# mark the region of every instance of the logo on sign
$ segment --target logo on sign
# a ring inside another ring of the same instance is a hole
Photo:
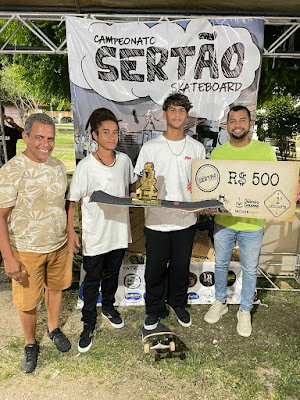
[[[247,207],[254,208],[258,208],[259,206],[259,201],[255,200],[247,199],[247,197],[244,201],[244,206]]]
[[[191,272],[189,274],[189,287],[191,287],[195,286],[197,282],[197,278],[196,274],[195,274]]]
[[[189,293],[188,294],[188,300],[192,301],[194,300],[198,300],[200,296],[196,293],[195,292],[191,292]]]
[[[214,273],[210,271],[205,272],[201,273],[200,277],[200,281],[203,286],[209,287],[214,285]]]
[[[132,289],[136,289],[141,286],[141,280],[140,276],[133,274],[127,274],[124,278],[124,286]]]
[[[277,190],[267,198],[264,203],[266,207],[269,211],[274,217],[279,217],[291,207],[291,203],[281,190]]]
[[[195,177],[195,181],[199,189],[204,192],[211,192],[216,189],[219,185],[220,181],[220,174],[217,168],[214,166],[210,164],[203,164],[197,171]]]
[[[142,296],[140,292],[127,292],[125,295],[125,300],[129,302],[134,302],[139,301],[142,297]]]
[[[228,287],[233,285],[235,283],[236,279],[236,275],[234,271],[230,270],[228,271],[227,280],[227,285]]]

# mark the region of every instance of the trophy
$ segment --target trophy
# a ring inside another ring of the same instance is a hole
[[[144,167],[139,178],[140,184],[141,184],[139,188],[137,188],[136,193],[137,197],[132,199],[132,202],[138,204],[149,204],[161,206],[161,200],[157,199],[157,194],[158,194],[157,190],[154,186],[156,182],[155,175],[154,164],[150,162],[147,162]]]

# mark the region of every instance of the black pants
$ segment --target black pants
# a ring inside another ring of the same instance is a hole
[[[99,295],[99,285],[101,281],[102,303],[102,309],[111,310],[115,301],[115,294],[117,290],[119,273],[122,262],[126,249],[117,249],[104,254],[93,256],[83,256],[83,267],[86,273],[84,280],[83,291],[83,296],[84,304],[82,310],[82,321],[87,324],[92,325],[96,325],[97,313],[97,302]]]
[[[189,282],[189,269],[194,237],[196,229],[196,224],[186,229],[168,232],[164,232],[156,231],[146,228],[144,230],[146,238],[146,269],[145,273],[146,293],[146,314],[155,314],[159,316],[165,316],[166,310],[166,302],[173,308],[187,305],[187,293]]]

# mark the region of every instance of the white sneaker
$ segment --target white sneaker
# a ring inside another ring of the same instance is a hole
[[[237,317],[238,321],[237,326],[237,333],[241,336],[246,337],[250,337],[252,330],[251,319],[251,315],[249,311],[243,311],[239,310],[237,313]]]
[[[227,303],[224,304],[218,300],[215,300],[215,301],[208,311],[207,312],[204,317],[204,320],[208,323],[213,324],[217,322],[218,322],[222,315],[226,314],[228,312],[228,308]]]

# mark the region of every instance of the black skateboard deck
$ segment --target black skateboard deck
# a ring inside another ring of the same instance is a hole
[[[206,200],[194,202],[178,202],[174,201],[162,200],[160,205],[153,204],[139,203],[133,203],[132,198],[128,197],[119,197],[110,195],[105,192],[101,191],[94,191],[90,198],[90,202],[98,202],[104,204],[109,204],[118,206],[139,207],[160,207],[173,209],[188,212],[194,212],[199,211],[203,209],[211,209],[223,207],[223,203],[219,201],[214,199],[210,200]]]
[[[153,330],[146,330],[143,326],[142,331],[142,341],[144,345],[144,353],[148,353],[152,350],[164,350],[175,351],[176,347],[176,341],[177,337],[168,327],[161,323],[159,323],[158,327]]]

